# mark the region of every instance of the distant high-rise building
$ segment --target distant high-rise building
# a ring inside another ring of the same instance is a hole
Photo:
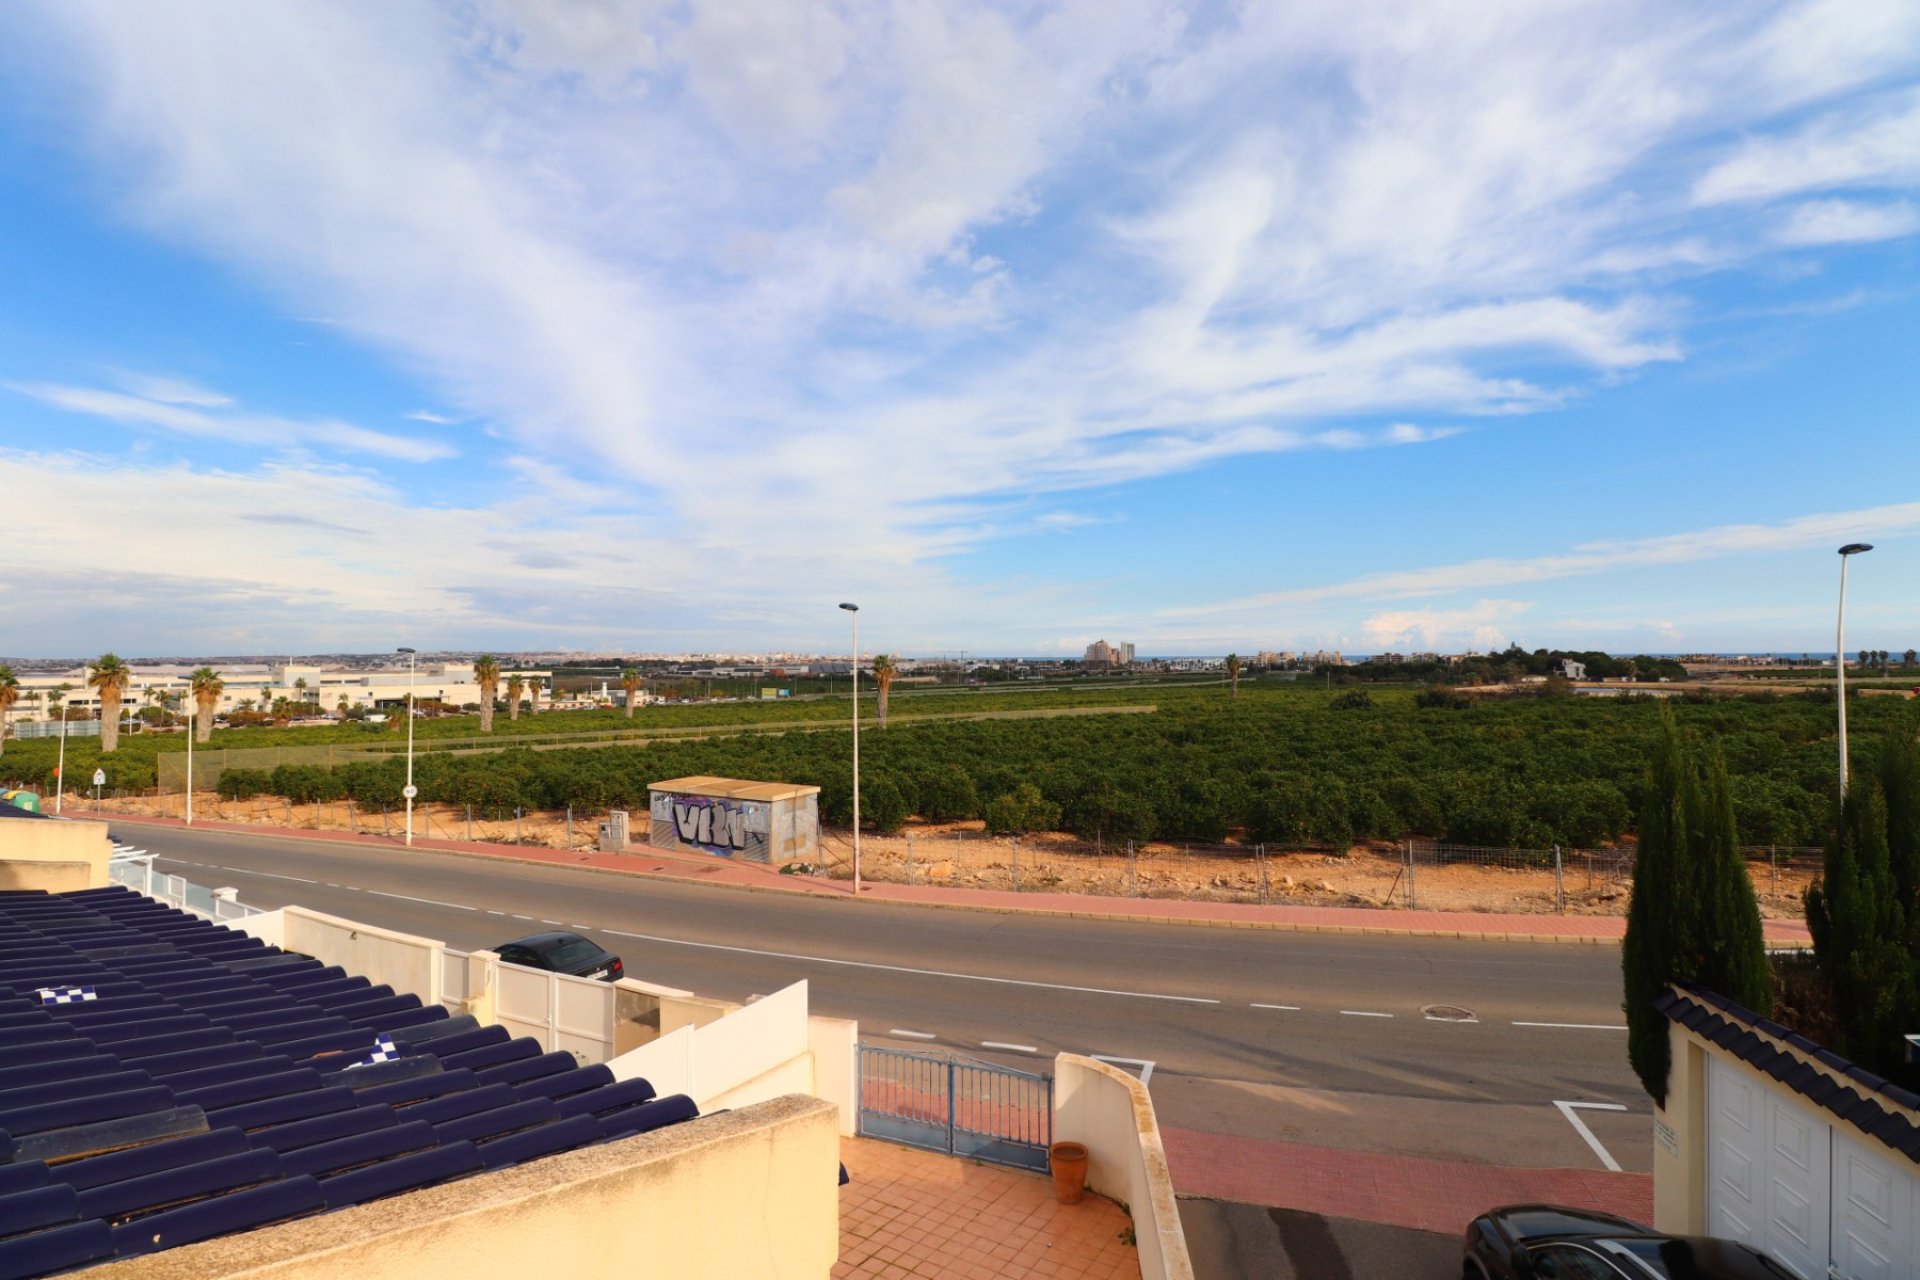
[[[1118,662],[1122,665],[1132,665],[1135,660],[1135,646],[1133,642],[1122,642],[1119,647],[1118,654]]]
[[[1087,646],[1083,656],[1083,663],[1090,666],[1110,666],[1114,660],[1113,648],[1103,639],[1099,639]]]

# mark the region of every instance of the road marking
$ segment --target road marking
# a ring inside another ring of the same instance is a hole
[[[1351,1010],[1343,1009],[1338,1012],[1345,1016],[1352,1016],[1376,1018],[1391,1018],[1395,1016],[1391,1013],[1385,1012]]]
[[[1511,1024],[1520,1027],[1560,1029],[1603,1030],[1624,1031],[1628,1028],[1623,1024],[1576,1024],[1545,1022],[1516,1021]]]
[[[307,878],[255,870],[248,868],[239,868],[213,864],[184,864],[188,865],[196,865],[202,868],[244,875],[316,885],[322,882]]]
[[[1619,1112],[1624,1112],[1629,1109],[1623,1104],[1577,1101],[1556,1101],[1552,1104],[1560,1111],[1610,1172],[1622,1172],[1621,1167],[1579,1116],[1575,1114],[1576,1109],[1584,1109]]]
[[[541,918],[539,922],[566,928],[564,922],[552,919],[545,918]]]
[[[1205,1005],[1219,1005],[1222,1001],[1212,998],[1138,992],[953,972],[825,957],[687,940],[611,929],[601,929],[608,935],[672,945],[820,964],[1040,989]]]
[[[467,911],[477,911],[475,907],[458,903],[374,890],[362,890],[371,895]]]
[[[511,913],[511,918],[528,921],[532,921],[534,918],[528,915],[516,913]]]
[[[1280,1004],[1274,1004],[1252,1003],[1250,1007],[1262,1009],[1289,1011],[1300,1011],[1300,1007]]]
[[[887,1034],[898,1037],[928,1040],[937,1039],[937,1034],[905,1029],[893,1028]]]
[[[984,1041],[981,1047],[1034,1054],[1039,1052],[1037,1046],[1025,1045],[1006,1042]]]
[[[1136,1066],[1140,1068],[1139,1079],[1143,1086],[1149,1083],[1155,1064],[1155,1060],[1136,1059],[1109,1055],[1089,1054],[1094,1060],[1117,1066]]]
[[[492,909],[486,909],[486,914],[497,916],[505,916],[507,913]]]

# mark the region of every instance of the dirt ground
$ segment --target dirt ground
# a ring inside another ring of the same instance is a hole
[[[975,822],[912,826],[898,835],[862,834],[862,877],[889,882],[1155,898],[1462,911],[1553,913],[1563,890],[1567,914],[1624,915],[1630,862],[1616,851],[1565,854],[1557,890],[1553,867],[1469,862],[1415,866],[1410,880],[1403,850],[1393,845],[1358,845],[1344,857],[1321,851],[1260,852],[1252,847],[1147,844],[1137,847],[1090,842],[1063,833],[993,838]],[[577,812],[570,826],[565,812],[469,816],[463,809],[422,803],[414,812],[418,837],[589,849],[596,846],[602,813]],[[403,828],[403,811],[362,811],[344,802],[297,804],[270,797],[230,802],[204,792],[194,797],[195,816],[218,820],[399,836]],[[1798,918],[1802,897],[1818,866],[1802,861],[1775,868],[1764,860],[1748,863],[1764,917]],[[852,839],[847,830],[824,831],[820,864],[804,870],[843,879],[851,877]],[[108,799],[107,810],[181,817],[185,798],[177,796]],[[1488,859],[1519,860],[1496,851]]]

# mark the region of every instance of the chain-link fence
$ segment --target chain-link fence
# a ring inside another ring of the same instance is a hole
[[[1519,849],[1463,845],[1418,838],[1349,847],[1082,839],[1061,834],[993,835],[973,826],[952,825],[861,836],[861,875],[866,880],[926,886],[1194,901],[1455,910],[1624,914],[1633,866],[1633,845],[1594,849]],[[415,838],[586,850],[598,847],[608,810],[591,804],[541,811],[419,801],[413,815]],[[196,819],[399,838],[405,831],[404,805],[370,806],[343,799],[300,803],[272,795],[230,800],[199,791],[193,800]],[[1796,913],[1807,886],[1821,872],[1822,850],[1795,846],[1753,846],[1742,849],[1762,908],[1775,915]],[[790,870],[846,881],[853,875],[853,835],[844,829],[823,830],[818,860]],[[107,793],[97,802],[102,810],[183,817],[187,797],[157,790]],[[97,803],[91,790],[66,793],[67,814],[92,811]]]

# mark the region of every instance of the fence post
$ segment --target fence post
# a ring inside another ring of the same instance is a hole
[[[1130,839],[1127,843],[1128,891],[1129,896],[1138,896],[1137,872],[1135,842]]]
[[[1409,911],[1417,908],[1417,896],[1414,847],[1412,837],[1406,841]]]
[[[357,812],[354,800],[350,797],[347,802],[349,827],[349,833],[357,836]]]
[[[516,806],[514,811],[515,815],[515,833],[514,842],[517,846],[522,843],[522,834],[521,823],[522,811],[520,807]]]
[[[1017,836],[1010,836],[1011,860],[1011,874],[1013,891],[1020,892],[1019,876],[1018,847]]]
[[[466,837],[468,842],[473,842],[472,813],[472,807],[470,803],[465,806],[465,815]]]
[[[914,882],[913,837],[911,833],[907,833],[906,839],[907,882],[910,886]]]
[[[566,844],[570,850],[573,846],[574,841],[573,822],[573,807],[569,805],[566,811]]]
[[[1778,858],[1777,845],[1772,845],[1770,849],[1770,896],[1778,896]]]
[[[1259,901],[1263,906],[1268,902],[1269,892],[1269,876],[1264,843],[1256,845],[1258,864]]]
[[[1557,844],[1553,847],[1556,888],[1557,911],[1561,914],[1565,914],[1565,896],[1561,848]]]

